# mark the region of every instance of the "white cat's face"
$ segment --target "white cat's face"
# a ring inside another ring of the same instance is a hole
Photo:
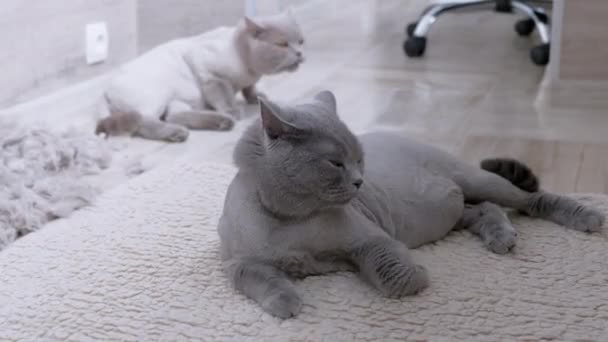
[[[253,20],[249,18],[245,18],[245,23],[246,29],[250,36],[249,40],[250,52],[250,64],[256,72],[264,74],[273,74],[285,71],[295,71],[304,60],[303,54],[301,50],[304,40],[302,33],[291,13],[286,12],[276,16]]]

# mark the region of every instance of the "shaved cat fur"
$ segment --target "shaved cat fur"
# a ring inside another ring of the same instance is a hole
[[[222,27],[194,37],[175,40],[155,48],[120,68],[111,80],[104,94],[101,117],[96,126],[96,134],[137,136],[148,139],[176,142],[186,141],[189,129],[228,130],[244,115],[235,100],[236,93],[240,91],[248,103],[257,103],[258,93],[255,86],[262,76],[295,70],[305,60],[300,50],[304,41],[301,30],[289,11],[278,15],[254,19],[246,17],[241,20],[236,27]]]
[[[507,253],[515,244],[517,234],[500,206],[515,208],[531,216],[546,219],[582,232],[597,232],[604,223],[603,214],[570,198],[542,191],[526,192],[499,175],[465,163],[434,147],[409,140],[395,133],[377,132],[355,137],[338,117],[334,95],[324,90],[313,101],[295,106],[280,106],[264,99],[261,104],[261,118],[246,131],[235,149],[234,158],[238,171],[227,192],[223,213],[218,226],[223,261],[228,277],[235,288],[258,303],[266,312],[281,318],[294,317],[303,305],[291,278],[350,270],[359,272],[363,279],[386,296],[394,298],[417,293],[428,286],[427,270],[410,257],[408,250],[440,239],[454,229],[467,229],[479,236],[488,249],[496,253]]]

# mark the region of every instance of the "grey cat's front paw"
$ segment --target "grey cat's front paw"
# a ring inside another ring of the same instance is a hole
[[[280,292],[270,296],[264,300],[262,304],[262,308],[268,313],[274,316],[285,319],[289,318],[294,317],[300,312],[302,307],[302,303],[301,299],[297,295],[293,293],[284,292]]]
[[[509,225],[503,223],[492,228],[487,230],[487,231],[483,236],[483,241],[486,247],[491,251],[497,254],[505,254],[511,250],[515,246],[517,238],[517,233],[514,228]]]
[[[166,141],[171,142],[182,142],[186,141],[189,135],[189,132],[187,128],[179,126],[176,126],[166,137]]]
[[[571,222],[568,226],[573,229],[585,232],[596,232],[600,231],[603,226],[605,221],[605,215],[597,209],[585,206],[572,217]]]
[[[418,265],[413,265],[405,270],[389,276],[387,280],[386,278],[384,291],[385,295],[390,298],[399,298],[405,296],[416,294],[428,287],[429,281],[428,272],[425,267]]]

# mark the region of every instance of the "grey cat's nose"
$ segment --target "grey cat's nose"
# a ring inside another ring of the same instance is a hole
[[[302,58],[302,52],[298,51],[296,51],[296,56],[300,58],[301,56]]]
[[[360,188],[363,183],[363,180],[362,179],[358,179],[354,181],[353,184],[357,189]]]

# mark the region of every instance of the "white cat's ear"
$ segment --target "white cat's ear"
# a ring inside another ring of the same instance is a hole
[[[269,138],[273,140],[282,137],[299,135],[300,130],[292,124],[287,122],[280,117],[279,110],[277,106],[266,99],[258,98],[260,105],[261,119],[264,130]]]
[[[337,115],[337,104],[336,99],[334,95],[331,91],[327,90],[324,90],[315,95],[314,99],[322,103],[333,113]]]
[[[257,23],[251,18],[245,15],[244,19],[245,25],[247,32],[251,34],[254,38],[258,36],[262,33],[263,29],[264,28]]]
[[[296,19],[291,8],[292,7],[288,8],[285,12],[286,16],[295,23]]]
[[[284,17],[292,27],[293,28],[295,28],[298,33],[299,36],[300,44],[303,44],[303,40],[300,27],[296,18],[291,8],[291,7],[282,13]]]

